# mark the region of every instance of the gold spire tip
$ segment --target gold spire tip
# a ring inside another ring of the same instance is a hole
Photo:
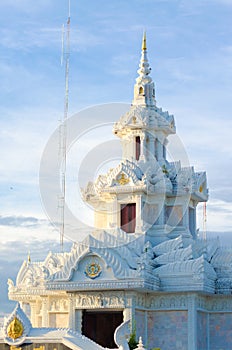
[[[146,50],[147,49],[146,42],[146,31],[144,31],[143,35],[142,46],[142,50]]]

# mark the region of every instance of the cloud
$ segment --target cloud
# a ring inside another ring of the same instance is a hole
[[[215,0],[213,1],[219,4],[232,6],[232,0]]]
[[[31,15],[34,12],[38,12],[45,11],[46,8],[50,8],[53,2],[53,0],[41,0],[38,2],[32,2],[29,0],[2,0],[0,3],[0,7],[1,11],[10,11],[14,10],[20,13],[26,13]]]
[[[43,48],[48,47],[55,44],[57,46],[61,47],[61,28],[56,28],[36,27],[34,23],[33,26],[31,23],[27,26],[31,28],[29,28],[20,33],[20,37],[18,32],[13,29],[6,28],[8,29],[2,29],[0,33],[2,38],[1,42],[1,46],[8,49],[15,50],[25,51],[26,52],[32,49],[39,48]]]
[[[32,228],[33,227],[37,227],[45,223],[47,224],[47,222],[46,220],[42,220],[35,217],[14,216],[0,216],[0,226],[11,226],[20,228],[21,227],[28,227]]]
[[[231,232],[232,222],[232,202],[226,202],[220,199],[212,199],[207,202],[207,206],[206,224],[208,233],[216,231],[220,234],[220,232]],[[199,205],[198,206],[198,225],[200,228],[202,231],[204,217],[203,219],[203,205],[201,204]]]

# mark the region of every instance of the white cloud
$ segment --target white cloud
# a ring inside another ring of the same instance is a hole
[[[31,217],[13,216],[5,216],[0,218],[0,233],[1,237],[2,249],[7,242],[14,242],[17,237],[18,240],[22,240],[23,244],[30,243],[34,239],[46,240],[49,236],[51,239],[55,239],[59,240],[59,232],[55,231],[54,227],[50,223],[44,219],[40,219]]]
[[[232,202],[226,202],[222,200],[218,199],[212,199],[214,200],[209,200],[207,204],[206,225],[208,233],[216,231],[219,235],[220,233],[221,232],[231,232],[231,236],[232,234]],[[203,219],[204,221],[203,212],[203,206],[199,204],[198,215],[198,224],[201,230],[203,229]]]
[[[31,2],[31,0],[1,0],[0,4],[0,8],[2,11],[5,10],[11,11],[12,10],[16,10],[20,12],[18,13],[27,13],[31,15],[32,12],[36,12],[45,11],[45,9],[50,7],[54,1],[50,0],[40,0],[37,2],[35,1]]]
[[[232,4],[232,0],[214,0],[214,2],[216,2],[220,4],[223,4],[231,6]]]

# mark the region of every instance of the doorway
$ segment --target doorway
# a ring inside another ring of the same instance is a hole
[[[83,310],[82,323],[82,334],[91,339],[100,345],[104,347],[111,348],[115,348],[117,347],[114,341],[114,334],[115,330],[123,321],[123,311],[105,311],[87,310]]]

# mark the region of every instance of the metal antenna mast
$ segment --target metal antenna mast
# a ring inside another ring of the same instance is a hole
[[[206,202],[204,202],[203,205],[203,239],[206,240],[207,238],[207,209]]]
[[[65,45],[62,39],[62,47],[65,46],[65,92],[64,107],[64,112],[63,119],[61,125],[61,138],[60,142],[61,152],[61,166],[60,170],[61,174],[61,212],[60,233],[60,247],[63,252],[63,245],[65,230],[65,210],[66,188],[66,164],[67,158],[66,160],[67,146],[67,123],[69,103],[69,70],[70,48],[70,21],[71,17],[70,0],[68,2],[68,16],[65,33]]]

